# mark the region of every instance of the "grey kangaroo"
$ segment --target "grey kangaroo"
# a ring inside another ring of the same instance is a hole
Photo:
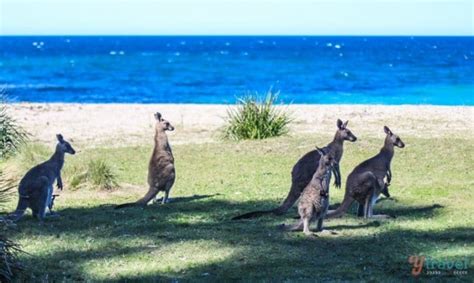
[[[174,127],[166,120],[162,118],[161,114],[157,112],[155,115],[156,122],[155,131],[155,136],[154,140],[155,144],[151,158],[149,162],[148,175],[148,179],[149,189],[145,196],[135,202],[122,204],[115,207],[117,209],[135,206],[145,207],[147,203],[154,199],[159,192],[163,191],[165,194],[162,201],[163,204],[168,201],[169,193],[175,181],[175,172],[174,159],[171,148],[168,141],[166,131],[173,131]]]
[[[58,133],[57,137],[58,143],[55,152],[49,160],[36,166],[29,170],[21,180],[19,186],[19,199],[16,211],[9,215],[9,219],[16,221],[20,219],[24,214],[27,208],[30,208],[34,217],[37,217],[41,222],[45,217],[47,209],[52,215],[53,189],[54,182],[56,181],[58,189],[63,190],[63,185],[61,177],[61,170],[64,164],[65,153],[68,153],[74,156],[75,152],[69,142],[65,141],[62,135]]]
[[[387,215],[373,215],[373,206],[381,193],[389,197],[388,188],[390,184],[392,176],[390,164],[394,154],[394,147],[403,148],[405,145],[401,139],[386,126],[383,127],[386,134],[384,145],[378,154],[356,166],[347,178],[345,195],[342,204],[336,210],[328,211],[327,218],[340,217],[346,212],[355,199],[359,204],[358,216],[364,216],[364,218],[387,218]],[[387,183],[384,183],[385,176],[387,179]]]
[[[325,153],[323,149],[318,149],[318,153],[321,155],[317,169],[308,185],[306,187],[302,192],[298,206],[298,211],[300,216],[300,220],[297,224],[287,227],[283,226],[283,229],[289,231],[299,231],[303,229],[303,232],[307,235],[311,235],[309,228],[312,221],[318,221],[317,226],[317,231],[323,231],[323,222],[329,206],[329,193],[331,170],[336,165],[336,161],[333,156],[333,153]]]
[[[271,210],[250,212],[245,214],[234,217],[232,220],[236,220],[256,217],[267,214],[283,215],[288,211],[299,198],[301,193],[311,180],[317,168],[321,156],[317,149],[307,153],[297,161],[292,170],[292,183],[289,194],[280,206]],[[344,123],[339,119],[337,121],[337,130],[335,135],[333,141],[323,148],[324,151],[331,153],[336,161],[336,165],[334,166],[332,171],[335,177],[335,185],[338,189],[341,185],[341,177],[340,170],[338,165],[342,158],[344,141],[356,142],[357,138],[347,127],[348,121]]]

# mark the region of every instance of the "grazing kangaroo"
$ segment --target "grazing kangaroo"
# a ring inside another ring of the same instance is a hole
[[[174,127],[166,120],[162,118],[161,114],[157,112],[155,115],[156,120],[155,133],[155,146],[151,158],[149,162],[148,177],[149,190],[144,197],[135,202],[122,204],[115,207],[117,209],[128,207],[137,206],[145,207],[149,201],[151,201],[162,190],[165,194],[162,201],[163,204],[168,201],[169,193],[175,181],[175,172],[174,159],[171,148],[168,141],[166,131],[173,131]]]
[[[327,217],[330,218],[342,216],[348,209],[355,199],[359,204],[358,215],[367,218],[387,218],[387,215],[373,215],[373,206],[381,192],[389,197],[388,189],[392,176],[390,164],[394,154],[394,145],[402,149],[405,145],[398,135],[393,134],[389,128],[385,125],[384,130],[386,134],[384,145],[378,154],[356,166],[354,170],[349,175],[346,182],[346,189],[344,198],[342,204],[335,210],[328,212]],[[384,183],[385,176],[387,179],[387,183]]]
[[[62,190],[63,186],[61,176],[61,170],[64,164],[64,159],[66,152],[74,156],[75,152],[69,142],[65,141],[62,135],[58,133],[57,137],[58,143],[55,152],[49,160],[36,166],[29,170],[21,180],[19,186],[19,201],[16,209],[8,218],[14,221],[19,220],[24,214],[27,208],[31,209],[34,217],[37,217],[41,222],[44,218],[47,210],[52,214],[53,196],[53,188],[54,182],[56,179],[58,189]]]
[[[321,149],[318,148],[318,152],[321,156],[318,164],[319,164],[316,171],[312,177],[312,179],[302,192],[298,206],[298,211],[300,216],[300,220],[297,224],[287,227],[283,226],[283,229],[289,231],[299,231],[303,229],[303,232],[307,235],[311,235],[309,228],[311,222],[318,220],[317,231],[323,231],[323,222],[329,206],[329,193],[331,170],[337,164],[331,152],[326,153]]]
[[[287,197],[279,207],[271,210],[250,212],[245,214],[234,217],[232,220],[236,220],[250,218],[272,213],[276,215],[282,215],[286,213],[298,199],[301,193],[311,180],[318,167],[318,164],[321,156],[317,149],[307,153],[297,161],[292,170],[292,183],[290,191]],[[353,142],[357,140],[356,136],[347,128],[348,120],[344,124],[339,118],[337,121],[337,130],[335,135],[333,141],[322,149],[326,152],[331,153],[336,161],[336,165],[332,168],[335,178],[335,185],[338,189],[341,185],[341,176],[339,167],[339,163],[343,154],[343,143],[347,140]]]

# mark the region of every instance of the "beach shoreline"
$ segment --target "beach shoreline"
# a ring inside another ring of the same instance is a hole
[[[176,127],[176,132],[169,134],[174,144],[203,143],[220,141],[220,129],[225,123],[226,112],[234,105],[214,104],[87,104],[71,103],[12,103],[9,111],[18,122],[31,136],[31,141],[49,144],[54,144],[54,134],[61,133],[83,147],[110,146],[129,146],[149,143],[153,130],[153,113],[158,111]],[[336,119],[349,120],[350,127],[360,135],[375,137],[383,137],[382,126],[387,125],[395,130],[398,134],[408,137],[418,137],[435,138],[439,137],[468,138],[474,133],[474,106],[395,105],[323,104],[292,104],[276,106],[282,109],[286,109],[292,114],[293,122],[290,127],[290,135],[316,134],[325,136],[333,135]]]

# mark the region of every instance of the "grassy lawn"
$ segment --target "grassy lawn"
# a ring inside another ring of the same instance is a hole
[[[145,209],[133,208],[116,211],[112,205],[137,199],[146,189],[147,162],[151,151],[150,145],[137,147],[85,149],[75,156],[66,158],[65,179],[78,166],[93,158],[102,157],[112,164],[117,172],[121,188],[110,192],[85,189],[72,191],[66,184],[65,190],[56,202],[56,209],[63,217],[47,220],[42,226],[28,215],[20,221],[11,236],[22,245],[27,254],[20,256],[33,275],[24,274],[25,279],[58,281],[63,280],[191,280],[212,281],[231,280],[302,280],[306,279],[367,281],[408,280],[412,278],[407,258],[411,255],[423,255],[438,259],[468,259],[474,262],[474,174],[473,139],[464,139],[401,137],[407,145],[404,149],[397,149],[392,165],[393,179],[390,188],[393,200],[385,200],[376,205],[376,212],[392,214],[396,219],[373,221],[355,217],[354,212],[341,219],[326,221],[326,228],[338,234],[309,238],[300,233],[279,232],[276,225],[295,222],[296,208],[283,217],[270,216],[246,221],[229,221],[237,214],[257,209],[272,208],[281,202],[289,190],[291,168],[301,155],[319,145],[324,145],[330,141],[331,136],[305,137],[292,136],[253,142],[197,144],[179,145],[173,147],[176,160],[177,180],[170,196],[176,201],[166,205],[151,205]],[[382,144],[382,139],[363,139],[346,145],[341,167],[343,180],[355,165],[378,152]],[[344,190],[332,187],[331,192],[331,203],[335,204],[341,201]],[[450,277],[450,280],[473,281],[474,275],[471,264],[470,275]],[[425,278],[446,280],[446,277],[421,275]],[[8,209],[14,209],[16,197],[11,202]]]

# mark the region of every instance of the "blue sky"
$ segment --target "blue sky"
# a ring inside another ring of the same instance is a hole
[[[433,1],[419,0],[250,0],[90,0],[0,0],[0,35],[90,35],[94,34],[159,35],[252,35],[257,34],[282,35],[474,35],[474,0]]]

